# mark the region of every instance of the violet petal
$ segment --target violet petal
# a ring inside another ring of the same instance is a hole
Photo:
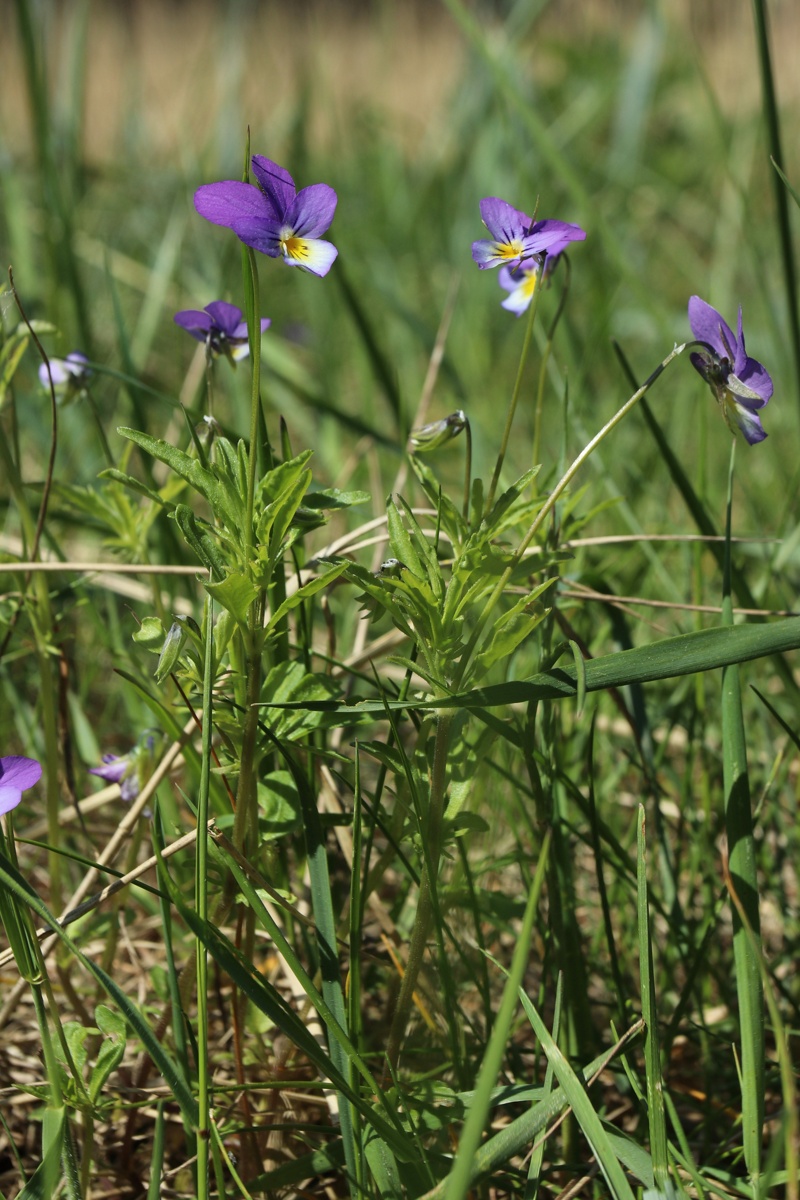
[[[224,181],[201,186],[195,193],[194,204],[197,212],[212,223],[233,229],[236,223],[241,220],[268,219],[273,216],[272,206],[260,190],[256,186],[235,181]]]
[[[338,199],[335,190],[327,184],[322,183],[308,186],[300,191],[286,212],[285,221],[297,237],[318,238],[328,229],[334,217]]]
[[[690,297],[688,308],[689,323],[695,338],[710,344],[722,359],[735,353],[737,341],[730,328],[718,312],[697,295]]]
[[[286,213],[296,196],[296,187],[290,174],[276,163],[261,155],[252,155],[251,162],[253,172],[273,211],[272,215],[279,221],[283,221]]]
[[[495,240],[506,243],[517,239],[521,239],[527,234],[531,224],[531,218],[524,213],[514,208],[505,201],[497,197],[488,197],[480,201],[480,211],[483,222]]]

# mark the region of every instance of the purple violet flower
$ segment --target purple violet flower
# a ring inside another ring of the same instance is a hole
[[[697,295],[691,297],[688,306],[689,321],[694,337],[704,344],[702,348],[690,354],[691,363],[709,385],[722,409],[725,420],[732,432],[739,428],[750,446],[767,438],[758,413],[766,404],[774,392],[771,377],[761,363],[746,354],[742,322],[741,305],[738,314],[738,326],[736,337],[719,313]]]
[[[516,267],[503,266],[499,273],[498,281],[501,287],[510,293],[501,303],[502,307],[520,316],[528,309],[540,280],[542,284],[548,283],[570,241],[565,238],[553,244],[545,254],[543,264],[538,256],[522,262]]]
[[[202,310],[185,310],[174,314],[174,321],[198,341],[206,344],[208,354],[215,357],[224,354],[234,363],[249,355],[249,347],[247,325],[240,308],[220,300],[211,303]],[[261,318],[261,333],[271,325],[270,318]]]
[[[521,263],[555,247],[561,250],[572,241],[584,240],[587,234],[579,226],[552,219],[536,221],[498,197],[488,197],[480,202],[481,217],[492,238],[472,242],[472,257],[482,270],[502,265],[512,268],[518,267]]]
[[[194,201],[197,212],[211,222],[231,229],[243,243],[271,257],[282,257],[287,264],[321,276],[326,275],[339,252],[332,244],[320,238],[332,222],[337,204],[336,191],[326,184],[311,185],[297,192],[293,179],[285,169],[261,155],[253,155],[251,162],[258,186],[235,181],[227,181],[201,186],[195,193]]]
[[[90,769],[89,773],[99,776],[107,782],[119,784],[121,797],[124,802],[130,802],[136,799],[143,785],[152,773],[155,766],[156,759],[162,748],[164,739],[159,733],[150,731],[144,734],[136,745],[125,755],[117,756],[110,754],[103,755],[102,766]]]
[[[0,757],[0,815],[7,813],[20,803],[23,792],[38,782],[42,774],[42,767],[38,760],[20,756]]]
[[[77,397],[85,388],[92,374],[88,366],[88,359],[82,352],[74,351],[67,355],[65,359],[49,358],[50,374],[49,378],[47,364],[41,363],[38,370],[38,375],[41,386],[49,393],[51,376],[56,398],[59,402],[66,402]]]

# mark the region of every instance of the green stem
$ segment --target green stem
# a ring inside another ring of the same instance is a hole
[[[558,306],[548,331],[540,368],[537,395],[534,430],[533,459],[534,467],[540,463],[541,428],[542,418],[544,388],[547,367],[553,344],[555,332],[565,307],[570,285],[571,269],[568,257],[564,253],[565,273],[565,278]]]
[[[515,384],[507,413],[501,445],[486,501],[486,512],[490,511],[494,500],[504,459],[506,453],[516,407],[521,389],[522,381],[531,341],[532,333],[539,300],[540,288],[537,283],[529,310],[529,314]]]
[[[453,685],[456,689],[460,686],[484,628],[493,609],[503,594],[512,574],[520,562],[525,551],[531,543],[549,514],[580,468],[598,446],[635,406],[673,359],[682,353],[686,344],[675,345],[672,352],[661,362],[644,383],[612,417],[578,455],[546,499],[521,542],[511,562],[497,584],[476,624],[467,647],[461,659],[458,673]]]
[[[466,441],[465,464],[465,474],[463,508],[463,517],[465,522],[469,523],[471,482],[472,468],[472,441],[471,426],[468,418],[465,418],[465,433]]]
[[[252,308],[252,317],[248,311],[248,326],[251,366],[251,398],[250,431],[245,528],[246,568],[252,553],[254,536],[253,525],[257,468],[259,430],[261,352],[260,296],[258,269],[254,251],[247,247],[247,259],[251,284]]]
[[[256,756],[259,718],[259,711],[256,706],[260,698],[261,672],[260,632],[258,626],[258,615],[262,609],[256,601],[251,607],[245,661],[246,690],[239,777],[237,792],[236,810],[231,840],[239,852],[244,852],[250,833],[256,828],[257,796]]]
[[[447,756],[449,737],[453,714],[441,711],[437,716],[437,726],[426,828],[422,838],[425,855],[414,927],[411,935],[407,963],[388,1039],[386,1053],[387,1066],[392,1072],[396,1071],[410,1013],[415,989],[435,911],[435,891],[440,855],[447,786]]]
[[[202,748],[201,776],[198,800],[196,854],[195,900],[198,917],[205,923],[208,918],[208,823],[213,720],[213,681],[214,677],[213,626],[213,607],[210,597],[206,597],[205,610],[205,665],[203,689]],[[209,1189],[210,1101],[208,1058],[209,1027],[208,1016],[208,974],[207,951],[204,944],[197,947],[197,1009],[198,1122],[196,1134],[197,1169],[197,1200],[207,1200]]]
[[[736,907],[733,913],[733,942],[741,1044],[742,1123],[744,1155],[754,1198],[760,1195],[762,1135],[764,1121],[765,1059],[764,1002],[759,960],[761,946],[758,883],[742,704],[739,665],[733,664],[723,669],[722,684],[723,779],[725,798],[725,817],[730,875],[749,929],[745,926]],[[731,558],[732,490],[736,441],[734,437],[729,470],[722,610],[722,625],[732,626]]]

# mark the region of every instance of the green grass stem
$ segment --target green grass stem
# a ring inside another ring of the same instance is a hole
[[[492,1094],[505,1053],[510,1035],[512,1022],[519,1003],[519,990],[530,953],[532,933],[541,893],[547,874],[550,845],[549,830],[543,841],[533,882],[531,886],[512,961],[490,1039],[480,1067],[470,1108],[460,1137],[458,1151],[444,1191],[444,1200],[463,1200],[469,1190],[475,1154],[481,1141],[492,1099]]]
[[[728,861],[732,880],[758,949],[760,945],[759,893],[739,665],[731,663],[722,670],[722,712],[723,774]],[[764,1003],[759,957],[736,910],[733,915],[734,956],[740,1027],[743,1148],[753,1199],[759,1200],[761,1186],[761,1151],[765,1104],[765,1048]],[[731,587],[731,549],[732,497],[736,442],[732,441],[729,471],[722,609],[723,624],[733,625]]]
[[[648,897],[647,870],[646,826],[644,805],[640,805],[637,826],[637,922],[639,949],[639,967],[643,1017],[645,1024],[645,1043],[644,1047],[648,1121],[650,1134],[650,1148],[655,1186],[664,1198],[673,1194],[673,1185],[670,1177],[660,1044],[658,1025],[658,1007],[654,973]]]
[[[529,306],[524,337],[514,386],[508,408],[499,450],[486,499],[486,511],[491,511],[496,493],[503,464],[507,450],[514,418],[520,394],[532,336],[542,286],[537,284],[532,300]]]

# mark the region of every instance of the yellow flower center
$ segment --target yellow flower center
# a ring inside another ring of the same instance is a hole
[[[295,260],[304,261],[309,257],[306,239],[301,238],[289,233],[287,236],[281,237],[280,244],[281,251],[285,257]]]
[[[503,260],[512,260],[520,257],[523,249],[521,241],[515,240],[507,243],[496,243],[494,254],[496,258]]]

